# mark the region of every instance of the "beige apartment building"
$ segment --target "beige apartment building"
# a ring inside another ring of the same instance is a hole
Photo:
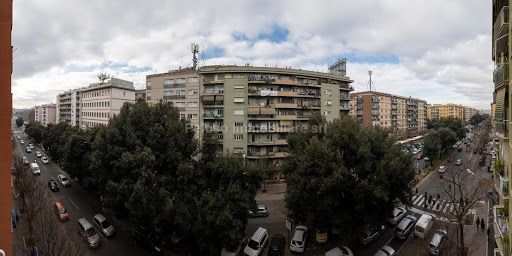
[[[364,91],[350,94],[350,115],[365,127],[369,127],[376,126],[389,129],[399,137],[403,138],[416,136],[422,134],[426,128],[426,101],[417,99],[404,97],[390,94],[372,91]]]
[[[470,118],[479,113],[479,111],[477,109],[469,107],[464,107],[464,120],[465,122],[469,122]]]
[[[40,123],[44,126],[48,126],[48,124],[55,124],[56,122],[56,105],[54,104],[42,104],[44,105],[35,106],[34,109],[34,121]]]
[[[196,135],[196,138],[200,138],[199,128],[200,120],[200,105],[199,101],[200,87],[200,78],[198,73],[192,68],[183,68],[185,69],[172,70],[165,73],[146,75],[146,100],[150,103],[157,103],[161,101],[170,102],[178,109],[180,115],[180,119],[184,120],[188,120]]]
[[[135,103],[135,89],[132,82],[115,78],[111,78],[104,83],[94,83],[87,87],[80,89],[80,97],[81,101],[80,110],[80,128],[88,128],[107,125],[110,119],[111,118],[120,113],[122,106],[126,103]]]
[[[79,125],[80,117],[80,89],[73,90],[69,90],[57,95],[56,100],[56,122],[59,123],[64,122],[72,126],[76,126]]]
[[[511,255],[512,229],[510,225],[512,222],[512,205],[510,197],[512,162],[512,156],[510,136],[510,121],[512,117],[512,112],[510,98],[511,89],[510,86],[510,78],[511,72],[510,65],[511,53],[510,38],[511,34],[510,17],[511,0],[492,0],[492,17],[493,21],[492,32],[492,59],[494,63],[493,82],[494,80],[493,105],[493,111],[495,136],[500,141],[497,150],[497,159],[494,163],[494,180],[495,188],[499,195],[499,201],[493,209],[494,229],[494,236],[497,246],[494,255]],[[503,169],[496,169],[496,163],[502,163]]]
[[[427,118],[430,120],[436,120],[446,118],[454,118],[463,121],[465,117],[464,112],[465,107],[461,105],[455,104],[434,104],[428,106],[427,114]]]
[[[135,91],[135,99],[136,101],[141,100],[145,101],[146,99],[146,89],[140,89]]]
[[[309,71],[296,69],[246,66],[204,66],[198,70],[201,80],[200,99],[200,133],[208,134],[219,139],[221,151],[225,154],[233,154],[241,156],[249,160],[270,159],[276,165],[279,160],[288,156],[287,135],[305,126],[310,118],[317,113],[323,115],[329,122],[349,112],[349,93],[352,89],[350,85],[352,81],[345,74],[346,61],[342,60],[330,67],[330,73]]]

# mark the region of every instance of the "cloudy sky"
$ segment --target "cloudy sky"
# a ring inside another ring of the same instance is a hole
[[[87,85],[96,81],[96,73],[107,72],[117,77],[134,81],[137,88],[145,87],[145,75],[191,65],[190,42],[197,42],[201,47],[200,64],[240,64],[290,66],[297,68],[326,71],[329,64],[341,57],[348,58],[348,75],[353,79],[355,90],[367,90],[368,70],[373,69],[375,88],[379,91],[420,98],[432,103],[457,103],[488,109],[492,96],[491,27],[491,0],[315,0],[215,0],[176,1],[172,0],[40,0],[36,1],[18,0],[14,2],[13,42],[14,46],[14,107],[19,108],[55,101],[55,96],[62,91]]]

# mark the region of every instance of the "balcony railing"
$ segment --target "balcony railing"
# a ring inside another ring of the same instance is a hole
[[[509,138],[508,132],[509,128],[508,126],[510,124],[506,121],[496,121],[495,125],[496,129],[496,135],[502,139],[506,140],[510,139]]]
[[[495,38],[498,38],[508,32],[509,18],[509,8],[508,6],[504,6],[499,13],[496,20],[494,24],[494,32]]]
[[[509,247],[510,247],[509,242],[509,233],[508,212],[507,207],[508,209],[508,204],[504,205],[506,206],[501,205],[495,206],[493,210],[494,216],[494,222],[495,238],[498,248],[501,252],[508,253],[502,255],[508,255]]]
[[[493,79],[495,85],[495,89],[497,89],[504,85],[508,84],[509,80],[509,63],[500,65],[494,70]]]
[[[211,119],[222,119],[223,117],[223,115],[222,114],[210,113],[204,113],[203,116],[204,118]]]
[[[275,108],[268,106],[270,107],[262,107],[256,106],[258,107],[249,106],[248,109],[248,115],[275,115]]]

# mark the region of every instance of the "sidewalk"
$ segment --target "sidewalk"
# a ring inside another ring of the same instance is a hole
[[[464,225],[464,237],[465,243],[469,250],[467,255],[482,256],[486,256],[488,251],[488,246],[487,229],[489,226],[488,220],[489,214],[487,202],[481,201],[474,208],[477,216],[480,218],[485,220],[486,224],[484,230],[478,228],[477,230],[476,224],[470,225]]]
[[[287,183],[282,182],[284,183],[268,183],[265,185],[266,191],[267,192],[263,192],[261,187],[258,191],[255,197],[256,201],[273,201],[284,200],[285,195],[287,186]]]

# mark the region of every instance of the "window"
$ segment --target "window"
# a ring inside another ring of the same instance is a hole
[[[237,97],[239,98],[234,98],[233,102],[236,103],[243,103],[244,102],[244,98],[243,98]]]
[[[235,122],[235,127],[243,127],[244,126],[243,122]]]
[[[235,141],[239,141],[243,140],[243,134],[236,134],[235,133],[234,138]]]

